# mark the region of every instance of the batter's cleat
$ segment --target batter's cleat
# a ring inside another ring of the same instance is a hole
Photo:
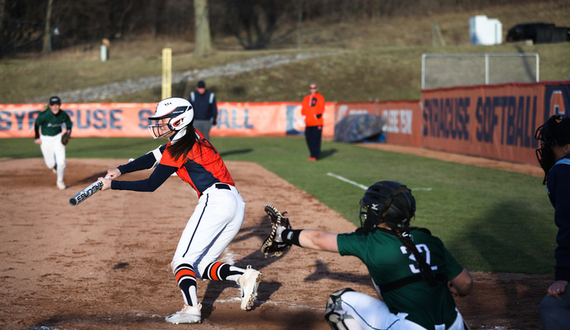
[[[261,273],[248,265],[243,275],[240,276],[237,281],[240,286],[241,298],[241,310],[250,310],[252,307],[257,296],[257,292],[258,286],[261,281]]]
[[[62,190],[66,189],[66,187],[63,181],[57,181],[57,183],[56,184],[59,189]]]
[[[200,303],[196,306],[190,306],[185,304],[184,308],[180,311],[166,317],[165,320],[167,322],[176,324],[185,323],[185,324],[190,323],[202,323],[201,316],[201,309],[202,305]]]

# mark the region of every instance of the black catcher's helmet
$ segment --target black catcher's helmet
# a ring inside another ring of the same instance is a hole
[[[392,227],[408,227],[411,219],[414,216],[416,208],[415,198],[411,195],[411,190],[401,183],[393,181],[381,181],[374,184],[368,188],[360,202],[360,217],[361,227],[367,229],[372,229],[383,222]]]
[[[557,146],[561,146],[570,143],[570,118],[562,118],[562,116],[557,114],[550,117],[547,122],[538,128],[535,133],[535,139],[540,141],[540,148],[536,149],[536,155],[539,163],[545,173],[543,184],[547,183],[546,182],[549,170],[553,167],[556,161],[552,147]]]

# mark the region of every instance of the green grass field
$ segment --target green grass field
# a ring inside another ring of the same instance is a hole
[[[554,211],[548,200],[541,178],[499,170],[446,162],[423,157],[377,150],[344,143],[324,142],[322,148],[323,159],[318,162],[307,162],[308,152],[303,137],[271,137],[257,138],[235,137],[213,137],[212,142],[226,161],[240,161],[255,162],[301,189],[314,196],[320,201],[341,214],[349,221],[358,224],[359,201],[364,193],[363,189],[326,174],[332,173],[363,185],[368,186],[380,180],[393,180],[402,182],[412,189],[417,202],[416,218],[411,224],[429,228],[433,234],[441,238],[449,249],[464,266],[471,270],[480,271],[546,274],[553,272],[556,228],[553,221]],[[135,158],[157,147],[163,141],[146,138],[76,138],[71,141],[67,148],[67,158],[115,158],[122,159]],[[0,158],[19,158],[42,157],[39,148],[31,139],[0,139]],[[432,188],[425,191],[417,188]]]

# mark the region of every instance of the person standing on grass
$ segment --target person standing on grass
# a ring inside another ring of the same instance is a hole
[[[306,127],[305,128],[305,138],[310,154],[308,161],[316,161],[319,159],[321,148],[322,132],[324,123],[323,116],[325,109],[325,99],[318,91],[318,85],[314,82],[309,83],[310,94],[303,99],[301,112],[304,117]]]
[[[192,91],[189,96],[189,100],[193,107],[195,112],[194,127],[203,134],[206,139],[210,140],[209,134],[211,127],[216,125],[218,112],[215,94],[207,90],[205,82],[201,80],[197,83],[196,91]]]
[[[60,109],[61,105],[61,99],[57,96],[52,96],[49,100],[47,109],[40,113],[34,123],[35,135],[34,143],[39,144],[47,167],[57,174],[56,186],[61,190],[66,189],[64,178],[66,163],[66,148],[62,141],[62,135],[67,132],[71,135],[72,122],[68,114],[64,111]],[[65,124],[65,133],[62,129]]]
[[[535,138],[541,142],[541,147],[537,149],[537,155],[538,161],[545,173],[543,184],[546,184],[548,196],[555,211],[555,223],[558,228],[557,238],[557,247],[554,254],[556,262],[555,269],[555,282],[548,287],[547,294],[539,305],[539,314],[544,330],[555,330],[568,329],[570,325],[570,292],[568,292],[568,284],[570,280],[570,118],[563,118],[559,115],[554,115],[546,123],[537,129]]]

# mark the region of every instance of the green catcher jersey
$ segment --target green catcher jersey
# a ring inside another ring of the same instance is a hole
[[[339,254],[355,256],[364,262],[375,284],[379,287],[421,272],[412,252],[407,249],[393,231],[377,228],[369,233],[350,233],[337,235]],[[455,320],[457,315],[454,299],[445,282],[438,280],[435,286],[430,286],[427,280],[421,280],[381,294],[384,301],[392,314],[407,313],[407,319],[416,323],[428,329],[434,329],[434,325],[445,324],[448,328]],[[411,228],[410,235],[418,251],[423,255],[434,274],[445,275],[450,281],[462,272],[463,268],[450,254],[440,239],[416,228]]]

